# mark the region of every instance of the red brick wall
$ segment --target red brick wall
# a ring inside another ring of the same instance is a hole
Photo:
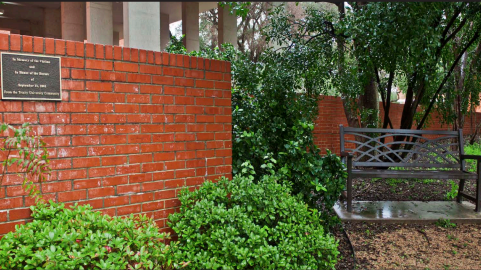
[[[320,147],[323,154],[327,148],[338,155],[340,152],[340,144],[339,125],[348,126],[347,121],[343,107],[341,98],[329,96],[322,96],[318,104],[319,111],[319,115],[315,122],[314,135],[315,144]],[[392,123],[395,128],[399,128],[404,104],[391,103],[390,116]],[[451,125],[441,125],[438,113],[432,113],[432,116],[429,122],[428,130],[451,130]],[[463,134],[471,134],[474,130],[475,123],[481,121],[481,113],[477,113],[473,118],[468,117],[463,130]],[[382,105],[380,102],[380,111],[381,119],[383,119],[384,113],[383,115]]]
[[[154,218],[160,226],[164,228],[166,218],[179,204],[176,195],[182,186],[200,185],[206,179],[216,179],[224,175],[230,177],[232,160],[231,121],[230,63],[221,61],[134,49],[36,37],[0,34],[0,51],[6,51],[61,56],[62,74],[62,102],[0,101],[0,115],[2,122],[11,124],[32,123],[35,131],[43,136],[48,146],[53,171],[49,180],[43,184],[42,189],[45,198],[68,203],[78,202],[87,203],[107,214],[120,216],[132,213],[145,213]],[[14,175],[7,175],[0,187],[0,236],[12,230],[15,224],[22,224],[29,220],[31,199],[26,197],[21,185],[21,179]]]

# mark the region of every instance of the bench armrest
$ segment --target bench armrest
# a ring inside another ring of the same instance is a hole
[[[481,159],[481,155],[460,155],[460,158],[461,160],[468,159],[480,161]]]
[[[353,154],[349,152],[345,151],[342,151],[340,156],[343,157],[351,157],[352,159],[353,155]]]

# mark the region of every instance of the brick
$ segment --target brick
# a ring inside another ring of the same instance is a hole
[[[115,195],[115,189],[112,187],[103,187],[101,188],[89,189],[88,192],[88,197],[91,198],[97,198],[102,197],[111,196]]]
[[[104,46],[99,44],[95,44],[95,48],[96,58],[103,59],[104,57]]]
[[[173,104],[174,102],[174,97],[172,96],[163,96],[153,95],[151,101],[152,104]]]
[[[115,168],[113,167],[102,167],[98,168],[92,168],[88,169],[89,177],[101,177],[105,176],[114,175],[115,173]]]
[[[143,173],[147,172],[158,171],[162,171],[164,168],[164,163],[162,162],[157,162],[155,163],[146,163],[142,164],[142,171]]]
[[[58,157],[62,158],[67,157],[75,157],[86,156],[87,154],[87,148],[85,147],[77,147],[73,148],[58,148]]]
[[[100,158],[96,157],[91,157],[93,158],[83,158],[73,159],[73,164],[72,162],[73,168],[83,168],[96,167],[100,166]]]
[[[206,131],[205,125],[202,125],[197,124],[193,125],[187,125],[187,131],[190,132],[195,132]],[[222,129],[224,128],[222,127],[221,127]]]
[[[137,84],[123,84],[115,83],[114,87],[114,91],[116,92],[129,93],[139,93],[139,85]]]
[[[33,50],[33,40],[32,36],[22,36],[22,50],[25,52],[32,52]]]
[[[118,197],[111,197],[105,198],[104,206],[107,207],[122,205],[123,205],[129,204],[129,196],[120,196]]]
[[[104,144],[123,144],[127,143],[127,136],[125,135],[103,135],[105,136],[101,136],[101,143]]]
[[[186,91],[186,96],[187,96],[203,97],[204,96],[204,92],[206,92],[202,89],[194,88],[187,88]]]
[[[86,104],[84,103],[58,103],[57,106],[57,112],[86,112]]]
[[[130,63],[114,62],[114,69],[115,71],[128,72],[138,72],[139,70],[139,65],[137,64]],[[125,54],[126,50],[124,47],[124,52]]]
[[[58,136],[59,135],[79,135],[86,134],[86,126],[84,125],[69,125],[67,126],[57,126],[56,131]]]
[[[126,184],[128,183],[128,176],[116,176],[112,177],[105,177],[103,180],[103,186],[114,186]]]
[[[141,132],[144,133],[158,133],[163,132],[164,128],[163,125],[159,124],[154,124],[152,125],[148,124],[146,125],[142,125],[141,128]]]
[[[125,156],[112,156],[110,157],[102,157],[102,166],[106,166],[119,165],[126,164],[127,162],[127,157]]]
[[[181,78],[175,78],[175,85],[178,86],[188,86],[193,87],[194,85],[194,81],[193,79]]]
[[[150,95],[134,94],[128,94],[127,97],[127,102],[130,103],[150,103]]]
[[[25,221],[16,221],[18,222],[14,222],[4,223],[0,224],[0,235],[2,235],[12,231],[15,231],[15,226],[18,225],[25,224]]]
[[[124,46],[123,51],[123,60],[126,61],[130,61],[130,50],[132,49],[128,48],[125,48]]]
[[[59,192],[63,191],[67,191],[71,190],[72,185],[70,181],[63,181],[65,182],[47,183],[43,183],[42,186],[42,192],[45,193]]]
[[[181,151],[186,150],[185,143],[165,143],[164,146],[164,151]]]
[[[185,125],[183,124],[167,124],[169,125],[165,125],[164,128],[165,132],[185,132]]]
[[[65,55],[65,42],[66,41],[62,40],[55,39],[55,54],[60,55]]]
[[[113,51],[114,59],[117,60],[122,60],[122,47],[116,46],[113,47]]]
[[[99,143],[99,137],[97,136],[76,136],[72,138],[72,145],[76,145],[74,146],[81,145],[98,145]]]
[[[164,113],[168,113],[179,114],[185,113],[185,107],[183,106],[177,106],[169,105],[165,105],[164,108]]]
[[[138,213],[141,212],[141,205],[139,204],[137,205],[133,205],[122,207],[117,208],[117,215],[121,216],[122,215],[126,215],[134,213]]]
[[[115,130],[114,125],[89,125],[88,129],[88,133],[91,134],[110,134],[115,132]]]
[[[162,74],[162,68],[160,66],[148,65],[140,65],[140,73],[151,74]]]
[[[174,83],[174,77],[166,76],[152,76],[152,82],[153,84],[168,85],[173,85]]]
[[[127,122],[130,123],[150,123],[151,121],[151,115],[149,114],[131,114],[127,115]]]
[[[152,174],[150,173],[143,173],[139,174],[129,175],[129,183],[138,183],[152,181]]]
[[[108,114],[106,115],[101,115],[101,123],[124,123],[128,120],[127,119],[126,115],[116,114],[108,115]]]
[[[14,198],[6,198],[0,199],[0,209],[2,210],[7,209],[18,208],[23,206],[23,201],[22,197],[18,197]]]
[[[175,98],[175,104],[178,105],[194,105],[195,103],[195,98],[191,97],[177,96]]]
[[[160,200],[164,199],[173,198],[175,197],[175,190],[165,190],[167,191],[163,191],[155,192],[154,195],[154,199],[156,200]]]
[[[138,104],[115,104],[115,112],[118,113],[139,113],[140,109]]]
[[[94,103],[91,103],[87,104],[87,111],[91,113],[109,113],[114,112],[114,108],[113,104],[102,104]]]
[[[131,195],[130,198],[131,203],[137,203],[149,201],[152,201],[154,197],[154,193],[143,193],[145,194]],[[143,191],[147,191],[145,190],[143,189]]]
[[[204,72],[199,70],[186,70],[185,72],[185,76],[189,78],[193,78],[200,79],[204,78]]]
[[[101,93],[100,96],[100,102],[118,103],[122,103],[125,102],[125,94],[107,93]]]
[[[99,115],[97,114],[72,114],[71,118],[71,122],[74,124],[85,123],[98,123],[99,121]]]
[[[152,144],[142,144],[140,150],[142,153],[151,152],[157,152],[162,151],[163,148],[163,144],[159,143],[156,143]]]
[[[149,85],[140,85],[140,93],[145,94],[161,94],[162,92],[162,88],[161,86]]]
[[[165,208],[164,207],[164,202],[162,201],[156,201],[158,202],[154,202],[144,203],[142,205],[142,211],[153,211],[161,209]]]
[[[151,135],[147,134],[148,135],[142,134],[138,134],[136,135],[129,135],[128,138],[128,143],[149,143],[153,140],[152,139]]]
[[[151,80],[151,75],[138,74],[130,73],[127,76],[127,82],[147,83],[151,83],[152,79]]]
[[[111,155],[115,154],[115,147],[113,146],[92,146],[88,148],[88,156],[98,156]]]
[[[116,149],[116,154],[126,154],[139,153],[140,151],[140,147],[136,145],[118,145],[114,148]]]
[[[85,190],[79,190],[75,191],[65,192],[58,193],[58,198],[59,202],[74,201],[83,200],[87,198],[87,191]]]
[[[7,34],[0,34],[0,50],[8,51],[9,49],[9,35]]]
[[[184,75],[184,70],[180,68],[163,67],[163,74],[168,76],[172,76],[181,77]]]
[[[159,114],[163,113],[163,107],[158,105],[140,105],[140,112],[144,113],[155,114]]]
[[[96,60],[87,59],[85,64],[85,68],[89,69],[102,70],[111,70],[113,69],[113,65],[112,61],[108,61]]]
[[[87,82],[86,85],[86,90],[91,91],[110,92],[112,91],[112,83],[106,82]]]
[[[85,50],[84,43],[82,42],[75,42],[76,52],[76,56],[81,57],[85,56],[84,55],[84,48]]]
[[[30,208],[25,208],[21,209],[13,209],[9,211],[9,220],[12,221],[21,219],[25,219],[30,217],[32,212]]]
[[[161,172],[155,172],[153,175],[154,182],[156,180],[158,180],[173,179],[175,174],[174,171],[163,171]],[[156,193],[155,198],[155,199],[159,199]],[[175,193],[174,191],[174,195],[175,197]]]
[[[154,161],[153,160],[151,152],[146,154],[132,155],[129,156],[129,160],[130,164],[141,163],[145,163]]]
[[[139,50],[134,48],[131,48],[131,52],[130,61],[134,62],[138,62],[139,60]]]
[[[94,58],[95,56],[95,49],[94,44],[89,43],[85,43],[85,47],[86,55],[88,58]]]
[[[75,90],[79,91],[81,90],[85,90],[85,85],[84,81],[78,81],[66,80],[62,80],[62,89],[65,90]]]
[[[45,38],[45,53],[48,54],[55,54],[55,46],[54,44],[55,42],[53,38]]]
[[[38,121],[37,114],[29,113],[5,113],[4,116],[4,122],[11,124],[22,124],[27,122],[30,123],[38,123]]]
[[[91,179],[83,180],[76,180],[73,182],[75,191],[76,190],[81,189],[89,189],[99,187],[101,186],[101,180],[100,178],[94,179],[96,178],[89,178]]]
[[[70,122],[70,116],[69,114],[53,113],[55,114],[41,114],[40,117],[40,123],[43,124],[66,124]]]
[[[117,194],[120,194],[137,193],[140,191],[140,184],[136,184],[132,185],[129,185],[117,186]]]
[[[139,133],[140,131],[140,125],[118,125],[115,130],[117,131],[114,131],[118,134],[125,133]]]
[[[99,98],[97,93],[76,92],[70,92],[70,100],[76,102],[76,101],[81,102],[96,102],[100,99]]]

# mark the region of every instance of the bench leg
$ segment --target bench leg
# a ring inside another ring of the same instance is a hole
[[[476,189],[476,206],[475,211],[477,212],[481,212],[481,163],[479,160],[477,163],[477,171],[478,175]]]
[[[352,212],[352,178],[350,174],[348,174],[347,181],[347,210],[348,212]]]
[[[462,203],[462,198],[461,194],[464,190],[465,183],[465,179],[461,179],[459,185],[458,193],[456,201],[458,202],[456,203]]]

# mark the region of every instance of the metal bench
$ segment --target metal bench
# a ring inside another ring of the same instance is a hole
[[[352,178],[359,178],[435,179],[460,179],[457,202],[461,203],[463,197],[475,202],[475,212],[481,212],[481,156],[464,154],[462,130],[456,131],[444,131],[393,129],[352,128],[340,126],[340,136],[341,156],[347,167],[347,211],[352,213]],[[466,179],[473,179],[477,180],[476,191],[476,198],[463,192]],[[464,161],[468,159],[477,160],[477,173],[467,172]]]

